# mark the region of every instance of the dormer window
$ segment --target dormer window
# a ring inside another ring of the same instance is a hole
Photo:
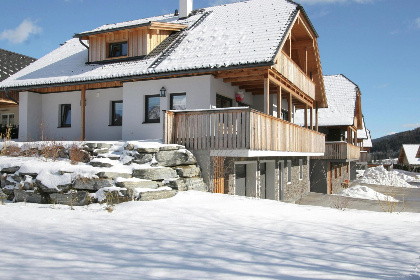
[[[109,45],[109,56],[107,57],[112,58],[126,56],[128,55],[128,52],[127,41],[123,42],[111,43]]]

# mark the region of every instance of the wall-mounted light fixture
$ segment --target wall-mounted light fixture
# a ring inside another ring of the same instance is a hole
[[[166,97],[166,88],[164,87],[163,86],[160,90],[160,97]]]

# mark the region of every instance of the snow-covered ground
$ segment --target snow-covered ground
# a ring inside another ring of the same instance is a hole
[[[368,184],[372,184],[389,186],[400,187],[413,188],[411,187],[415,187],[407,182],[420,182],[420,174],[414,173],[404,172],[400,170],[387,171],[383,166],[379,166],[375,167],[369,168],[364,172],[360,171],[358,173],[358,178],[355,183]]]
[[[181,193],[170,199],[147,202],[130,202],[117,205],[113,213],[108,213],[98,204],[85,207],[77,207],[73,212],[69,207],[18,203],[0,205],[1,232],[0,245],[0,279],[294,279],[420,279],[418,268],[420,261],[420,215],[409,213],[394,214],[353,210],[339,211],[335,209],[309,206],[302,206],[273,201],[190,191]]]
[[[348,197],[361,199],[378,200],[392,202],[398,202],[398,200],[389,195],[385,195],[374,190],[366,186],[361,185],[357,184],[353,184],[352,186],[344,190],[337,194],[338,195]]]

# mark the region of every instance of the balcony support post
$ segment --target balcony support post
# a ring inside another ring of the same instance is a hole
[[[288,103],[288,121],[291,122],[292,122],[292,107],[293,109],[292,104],[292,94],[293,93],[289,92]]]
[[[269,81],[268,77],[266,78],[264,78],[264,113],[268,115],[270,115],[270,104],[269,95],[270,97],[269,88],[270,84],[269,86],[270,81]]]
[[[316,130],[317,132],[319,131],[318,120],[318,101],[316,101],[316,104],[315,117]]]
[[[308,110],[308,106],[309,105],[305,104],[304,115],[304,127],[307,128],[308,126],[308,120],[307,122],[308,113],[307,115]]]
[[[82,86],[81,91],[81,104],[80,102],[81,108],[81,134],[80,138],[81,141],[85,141],[86,140],[85,131],[85,122],[86,98],[86,87],[84,86]]]
[[[313,130],[313,107],[311,107],[310,110],[310,129]]]
[[[277,86],[277,118],[281,119],[281,111],[282,107],[281,102],[282,102],[281,97],[281,92],[282,88],[279,86]]]

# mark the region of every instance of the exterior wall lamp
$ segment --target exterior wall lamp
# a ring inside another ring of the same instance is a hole
[[[160,97],[166,97],[166,88],[164,87],[163,86],[160,90]]]

